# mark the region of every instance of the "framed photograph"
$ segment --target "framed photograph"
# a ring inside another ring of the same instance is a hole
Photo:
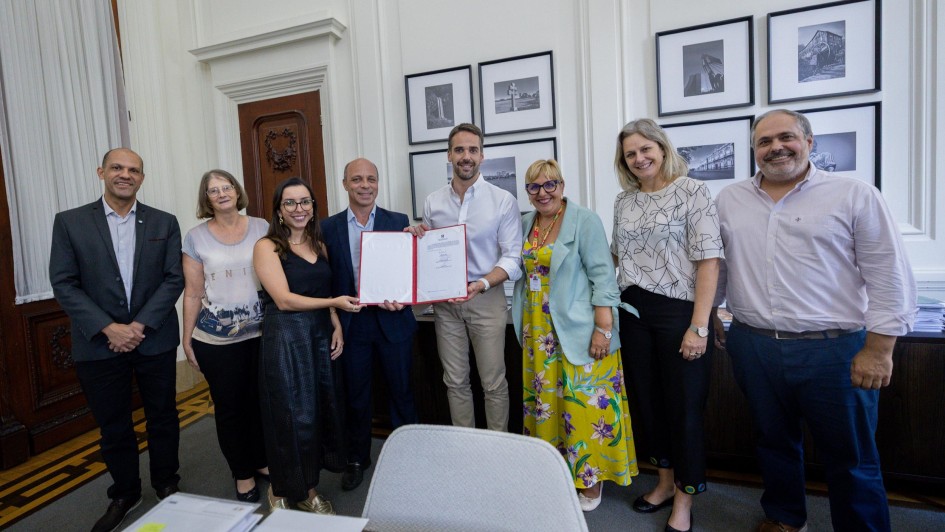
[[[811,123],[814,139],[810,154],[811,163],[821,169],[861,180],[880,188],[880,161],[881,105],[878,101],[872,103],[833,107],[801,111]]]
[[[556,138],[545,138],[535,140],[492,144],[484,145],[483,150],[484,159],[480,166],[481,176],[487,181],[506,190],[516,197],[521,213],[532,209],[524,189],[526,169],[536,160],[557,158]],[[424,201],[429,194],[449,183],[452,177],[452,167],[447,158],[447,149],[410,153],[410,167],[413,204],[413,215],[415,220],[422,219]]]
[[[658,112],[660,117],[695,112],[749,106],[754,104],[753,44],[753,18],[749,16],[725,21],[656,33],[656,48]]]
[[[753,154],[750,135],[752,116],[737,117],[737,118],[662,125],[677,151],[689,164],[689,177],[704,181],[708,187],[713,198],[725,187],[739,180],[750,178],[754,174]]]
[[[435,150],[410,153],[410,170],[413,205],[413,220],[422,220],[424,201],[429,194],[449,183],[452,176],[452,166],[447,159],[448,149]]]
[[[480,168],[481,175],[489,182],[506,190],[516,197],[521,213],[533,210],[524,187],[525,183],[525,174],[529,166],[538,159],[557,159],[556,138],[544,138],[535,140],[490,144],[484,145],[483,149],[484,159]]]
[[[408,139],[410,145],[447,140],[450,131],[456,124],[473,122],[473,98],[471,76],[471,65],[455,68],[409,75],[405,76],[405,86],[408,121]]]
[[[480,100],[482,115],[482,127],[484,135],[491,135],[547,129],[552,129],[556,126],[554,84],[552,51],[539,53],[492,61],[479,63]]]
[[[777,12],[768,14],[768,103],[777,103],[880,91],[880,31],[881,11],[880,0],[852,0]]]

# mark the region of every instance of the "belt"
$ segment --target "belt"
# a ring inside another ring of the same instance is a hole
[[[806,339],[810,340],[833,339],[862,331],[863,327],[847,329],[832,329],[817,331],[789,332],[754,327],[733,319],[732,325],[745,329],[752,333],[780,340],[797,340]]]

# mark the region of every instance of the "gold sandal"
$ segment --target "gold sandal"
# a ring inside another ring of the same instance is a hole
[[[267,496],[268,502],[270,506],[269,510],[270,514],[271,512],[278,508],[283,509],[288,509],[287,502],[285,498],[276,498],[273,493],[271,485],[267,488]]]
[[[316,493],[312,498],[301,501],[297,503],[297,507],[301,510],[313,513],[332,515],[335,515],[331,502],[326,498]]]

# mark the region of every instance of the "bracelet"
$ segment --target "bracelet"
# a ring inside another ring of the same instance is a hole
[[[476,281],[482,282],[484,285],[484,289],[480,292],[483,293],[487,291],[491,288],[491,285],[485,277],[480,278]]]

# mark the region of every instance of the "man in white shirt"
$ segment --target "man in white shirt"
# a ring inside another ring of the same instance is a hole
[[[507,431],[509,412],[508,384],[505,375],[504,349],[507,320],[507,304],[502,284],[507,279],[514,281],[521,275],[520,260],[522,241],[520,215],[516,199],[508,192],[487,182],[478,170],[484,158],[482,130],[472,124],[465,123],[455,126],[449,136],[448,161],[452,164],[453,172],[451,183],[432,193],[425,200],[422,224],[405,229],[418,236],[422,236],[427,229],[466,224],[468,297],[435,304],[435,326],[439,354],[443,367],[453,425],[475,427],[474,409],[469,377],[470,367],[468,346],[471,340],[484,395],[487,427],[492,430]]]
[[[754,178],[727,187],[717,196],[727,273],[718,283],[734,319],[725,341],[737,380],[747,398],[758,430],[757,453],[766,487],[761,502],[767,518],[758,528],[760,532],[806,530],[805,478],[801,419],[805,420],[825,468],[834,530],[890,530],[889,512],[875,441],[879,389],[890,383],[896,337],[911,331],[916,311],[916,286],[897,226],[877,189],[866,183],[819,170],[808,160],[813,139],[810,123],[801,113],[777,109],[757,118],[752,128],[752,140],[759,172]]]

